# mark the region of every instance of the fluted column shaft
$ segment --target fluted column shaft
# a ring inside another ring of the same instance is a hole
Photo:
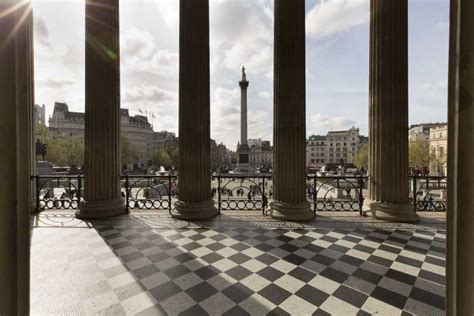
[[[407,0],[371,0],[370,9],[370,49],[369,102],[369,197],[367,204],[371,210],[374,217],[382,219],[400,221],[416,221],[417,217],[409,202],[408,161],[408,11]]]
[[[179,200],[175,205],[175,210],[171,213],[175,217],[185,219],[200,219],[213,216],[217,213],[211,193],[211,185],[210,128],[210,78],[209,17],[209,0],[180,0],[179,55],[179,180],[178,184]]]
[[[293,220],[307,220],[313,218],[314,214],[310,210],[309,203],[306,199],[306,180],[305,157],[306,153],[305,116],[305,0],[299,0],[289,1],[285,0],[275,0],[274,53],[274,153],[273,184],[273,193],[274,201],[270,204],[272,217]]]
[[[86,51],[85,110],[85,186],[84,197],[85,201],[77,215],[81,218],[101,218],[125,213],[125,204],[121,196],[120,175],[120,95],[119,40],[119,0],[86,0]]]
[[[239,85],[241,89],[241,145],[246,145],[248,140],[247,131],[247,90],[249,83],[246,81],[241,81],[240,80]]]
[[[0,286],[3,290],[0,299],[0,315],[27,315],[29,311],[29,303],[30,219],[29,215],[31,194],[30,177],[32,170],[32,114],[34,101],[33,48],[33,20],[30,2],[10,1],[2,1],[0,5],[0,121],[0,178],[4,184],[0,192]]]
[[[474,240],[474,201],[472,195],[474,191],[474,166],[471,161],[474,154],[474,106],[473,102],[474,94],[474,40],[472,33],[474,26],[474,2],[469,0],[451,0],[449,73],[448,92],[448,190],[447,235],[447,264],[446,311],[447,315],[474,315],[474,254],[473,250]]]

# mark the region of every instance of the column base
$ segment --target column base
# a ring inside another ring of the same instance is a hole
[[[399,204],[376,201],[368,199],[364,201],[363,212],[367,213],[371,213],[372,217],[381,220],[396,222],[406,222],[411,223],[419,221],[419,217],[414,210],[413,206],[407,203],[405,204]]]
[[[214,204],[214,200],[211,199],[207,201],[201,202],[193,202],[179,201],[175,202],[175,209],[171,211],[171,215],[173,218],[185,220],[200,220],[207,219],[211,218],[215,216],[219,213],[217,209]]]
[[[290,203],[279,201],[272,201],[270,204],[270,214],[272,218],[283,220],[292,221],[309,221],[315,218],[315,214],[311,209],[311,204],[307,201],[299,203]]]
[[[123,197],[115,200],[101,201],[97,202],[95,201],[85,202],[80,205],[80,209],[75,213],[76,218],[81,219],[101,219],[126,214],[126,206]]]

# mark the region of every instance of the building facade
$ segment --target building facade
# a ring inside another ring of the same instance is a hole
[[[137,163],[141,163],[146,164],[153,154],[155,141],[154,133],[150,123],[148,121],[147,117],[139,115],[130,116],[128,109],[120,109],[121,135],[127,138],[132,146],[137,150],[138,155],[138,159]],[[62,139],[70,137],[77,137],[83,140],[84,136],[85,117],[84,113],[69,111],[69,106],[65,103],[56,102],[54,107],[53,114],[49,120],[49,128],[50,134],[53,139]]]
[[[46,120],[45,115],[46,117],[45,110],[45,105],[40,106],[36,104],[34,105],[33,114],[33,124],[36,125],[45,126]]]
[[[253,139],[249,140],[250,151],[249,160],[250,158],[250,163],[253,168],[257,168],[262,166],[271,168],[273,164],[273,148],[270,144],[270,141],[267,141],[259,139]]]
[[[351,129],[343,131],[329,131],[326,136],[318,135],[314,135],[310,136],[307,142],[306,158],[307,166],[317,166],[329,163],[340,163],[341,161],[347,164],[353,164],[355,156],[361,144],[361,137],[359,134],[359,128],[352,127]]]
[[[431,128],[434,128],[439,126],[443,126],[447,123],[422,123],[420,124],[415,124],[410,126],[409,129],[409,141],[429,140],[430,138],[430,132]]]
[[[448,128],[447,124],[431,127],[429,134],[429,148],[432,159],[430,159],[430,173],[444,176],[447,175],[447,161],[448,139]]]

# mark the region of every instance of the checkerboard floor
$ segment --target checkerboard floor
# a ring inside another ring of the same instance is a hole
[[[266,315],[443,315],[445,299],[445,231],[437,227],[410,225],[402,227],[365,226],[292,228],[283,226],[221,225],[209,227],[194,226],[173,228],[133,223],[125,217],[118,222],[110,221],[93,222],[81,227],[72,226],[65,228],[55,226],[34,228],[32,238],[31,315],[61,314],[66,315]]]

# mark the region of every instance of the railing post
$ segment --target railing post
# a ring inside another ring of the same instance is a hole
[[[126,198],[125,203],[126,201],[126,210],[127,214],[130,213],[129,206],[129,176],[128,173],[125,177],[125,187],[126,193],[125,191]]]
[[[218,195],[218,211],[220,215],[221,211],[221,183],[220,172],[217,177],[218,181],[218,189],[217,187]]]
[[[336,180],[336,188],[339,189],[340,187],[340,181],[338,177]]]
[[[78,206],[80,209],[80,205],[82,196],[82,176],[80,175],[78,175],[78,191],[77,196],[78,202]]]
[[[316,188],[317,184],[317,174],[314,174],[313,179],[313,187],[312,191],[313,195],[313,210],[316,215],[317,205],[317,192]]]
[[[269,201],[266,199],[265,192],[265,175],[262,175],[262,193],[261,191],[262,197],[262,215],[265,215],[266,204],[265,201]]]
[[[169,187],[168,193],[169,199],[169,212],[171,215],[172,207],[172,178],[171,174],[168,175],[169,179],[168,185]]]
[[[362,209],[364,200],[363,195],[363,188],[364,184],[362,175],[361,174],[358,181],[359,187],[359,212],[362,217],[363,214]]]
[[[417,180],[417,176],[415,175],[413,176],[412,189],[413,205],[415,213],[417,210],[417,190],[416,186]]]
[[[35,182],[36,200],[36,212],[39,213],[40,211],[40,193],[39,176],[37,175],[33,178],[35,178]]]

